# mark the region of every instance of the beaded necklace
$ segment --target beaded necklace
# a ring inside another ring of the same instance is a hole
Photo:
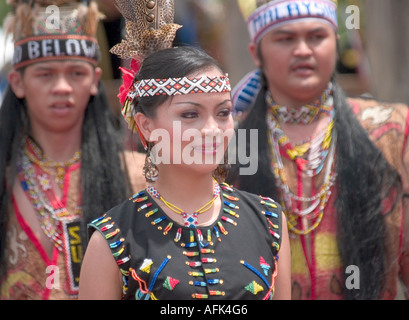
[[[279,122],[283,123],[298,124],[309,124],[313,122],[318,120],[321,116],[328,115],[332,112],[333,106],[333,100],[332,96],[333,86],[330,82],[327,88],[314,103],[302,106],[298,108],[292,108],[276,104],[274,100],[269,91],[267,91],[266,98],[267,104],[270,108],[270,111],[275,119]]]
[[[59,186],[62,190],[64,186],[64,181],[66,169],[81,160],[81,151],[76,151],[72,158],[67,161],[61,162],[57,162],[49,160],[36,143],[29,137],[27,137],[26,140],[28,146],[24,147],[25,154],[29,157],[30,161],[38,166],[46,173],[50,176],[55,176],[55,181]]]
[[[330,190],[336,179],[336,175],[333,164],[334,162],[336,136],[334,136],[326,169],[324,180],[320,189],[312,197],[304,197],[299,194],[294,194],[289,188],[284,170],[284,167],[279,154],[278,145],[269,138],[269,144],[273,153],[272,162],[273,173],[278,187],[282,190],[283,200],[281,204],[287,217],[287,224],[290,231],[296,234],[305,235],[316,229],[319,225],[323,217],[326,204],[331,194]],[[306,218],[310,221],[313,221],[312,226],[306,229],[297,228],[299,218]],[[301,210],[301,203],[312,203],[306,208]]]
[[[146,190],[154,197],[160,200],[170,209],[174,212],[182,216],[184,220],[184,225],[188,227],[195,228],[198,224],[198,215],[205,212],[210,209],[213,205],[215,200],[216,200],[220,193],[220,187],[218,183],[213,178],[214,185],[213,196],[211,200],[198,209],[192,213],[188,213],[182,209],[171,203],[163,198],[157,190],[153,186],[148,186]]]
[[[231,216],[236,219],[239,219],[239,214],[234,210],[238,210],[240,208],[236,204],[240,199],[230,194],[230,193],[234,192],[233,188],[225,183],[221,183],[220,188],[224,190],[221,194],[223,208],[222,212],[227,215],[222,215],[215,225],[212,227],[204,227],[208,230],[203,230],[204,234],[202,233],[202,229],[198,227],[188,228],[190,233],[190,243],[179,243],[183,247],[193,247],[199,245],[203,248],[213,244],[212,235],[216,236],[217,240],[221,243],[221,234],[225,235],[229,234],[222,223],[226,223],[237,227],[237,221],[227,216]],[[145,212],[144,214],[146,218],[152,218],[159,212],[160,212],[158,207],[151,209],[154,205],[153,203],[148,201],[149,197],[145,195],[146,190],[153,198],[158,198],[158,193],[156,189],[149,186],[145,191],[141,191],[128,199],[141,205],[137,208],[137,212]],[[162,225],[169,219],[164,215],[150,221],[153,226],[157,226],[158,230],[161,230],[165,236],[169,234],[173,228],[174,224],[172,221],[168,222],[166,226]],[[174,237],[174,242],[178,243],[182,236],[183,227],[178,227]],[[194,234],[193,230],[195,230],[198,238],[198,242],[194,241]],[[103,216],[99,223],[106,220]],[[116,229],[112,234],[117,233],[119,229]],[[269,203],[263,199],[263,203]],[[265,214],[269,214],[266,210]],[[220,185],[217,184],[215,187]]]
[[[20,150],[20,154],[18,158],[17,165],[20,182],[24,190],[33,206],[39,220],[41,229],[43,230],[46,236],[52,240],[56,248],[60,251],[64,251],[62,224],[76,221],[81,217],[82,211],[82,207],[78,204],[73,214],[68,212],[67,208],[57,201],[57,208],[51,204],[51,199],[55,201],[56,197],[50,185],[44,182],[46,178],[45,174],[41,174],[41,170],[45,171],[40,167],[36,161],[30,161],[36,156],[30,152],[34,148],[28,148],[35,143],[27,137],[24,141],[24,146]]]
[[[331,96],[327,96],[333,91],[328,91],[331,87],[330,85],[321,97],[321,101],[326,96],[325,107],[315,109],[322,109],[325,111],[318,111],[314,114],[317,115],[329,112],[330,120],[327,126],[324,130],[305,142],[298,145],[293,146],[288,138],[280,127],[279,122],[284,117],[277,117],[275,105],[271,106],[267,114],[267,122],[270,132],[268,139],[272,156],[272,167],[277,185],[282,190],[283,200],[282,205],[287,217],[287,223],[290,231],[296,234],[304,235],[309,233],[318,227],[323,217],[325,206],[331,193],[330,190],[335,181],[336,175],[333,167],[335,152],[336,138],[336,134],[333,130],[334,124],[334,113],[332,105],[333,100]],[[303,187],[301,177],[303,173],[311,178],[312,186],[316,185],[314,178],[322,171],[326,158],[327,162],[324,179],[320,190],[310,197],[304,197],[302,194]],[[284,169],[284,167],[281,157],[281,152],[296,163],[298,184],[297,187],[297,195],[290,191]],[[306,218],[311,221],[311,225],[308,229],[297,228],[299,218]],[[272,103],[267,94],[266,98],[268,103]],[[309,204],[303,210],[304,204]]]

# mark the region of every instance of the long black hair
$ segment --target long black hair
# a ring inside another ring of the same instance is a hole
[[[82,132],[82,143],[81,150],[82,154],[81,167],[83,222],[83,239],[85,240],[86,224],[96,217],[100,216],[107,210],[125,200],[131,190],[124,160],[120,158],[123,153],[122,127],[110,108],[102,83],[99,83],[98,94],[90,98],[85,114]],[[23,100],[16,97],[10,86],[8,86],[0,111],[0,240],[0,280],[5,276],[6,264],[5,250],[6,246],[6,234],[8,218],[8,209],[11,198],[11,187],[16,177],[16,160],[22,137],[29,134],[30,123],[25,104]]]
[[[349,299],[377,299],[382,291],[386,272],[386,261],[385,246],[387,242],[387,232],[382,211],[382,201],[393,187],[399,188],[399,176],[395,169],[387,162],[382,153],[370,139],[367,133],[358,121],[347,101],[344,91],[333,81],[334,85],[333,89],[335,117],[335,129],[337,133],[336,158],[336,177],[337,198],[335,202],[338,223],[337,236],[338,246],[344,270],[347,266],[354,265],[359,267],[360,273],[360,290],[344,290],[344,298]],[[258,170],[254,175],[244,176],[239,176],[239,171],[240,164],[233,166],[227,182],[234,183],[241,189],[277,199],[281,198],[271,168],[271,157],[267,137],[268,133],[267,124],[265,118],[267,107],[265,100],[266,86],[263,78],[263,85],[254,105],[244,121],[240,124],[239,129],[246,129],[247,134],[252,129],[258,129]],[[246,152],[248,156],[250,151],[250,140],[247,136]]]

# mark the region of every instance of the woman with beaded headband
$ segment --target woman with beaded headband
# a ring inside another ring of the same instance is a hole
[[[379,299],[396,298],[399,275],[407,289],[409,285],[409,250],[408,203],[404,204],[402,194],[409,192],[409,150],[407,146],[408,118],[407,106],[400,104],[393,105],[369,99],[347,99],[336,80],[335,71],[337,52],[337,0],[311,0],[307,1],[287,0],[239,0],[239,5],[246,18],[251,40],[249,49],[258,69],[248,74],[234,90],[233,101],[235,110],[240,122],[239,129],[259,129],[259,150],[266,150],[259,157],[258,172],[251,176],[239,176],[233,167],[228,181],[245,190],[279,199],[286,214],[290,237],[293,299]]]
[[[232,108],[228,76],[223,73],[215,60],[197,47],[171,47],[174,33],[179,26],[172,23],[173,1],[116,1],[127,22],[128,37],[112,50],[124,57],[131,57],[142,62],[139,71],[125,83],[120,95],[124,97],[123,112],[131,127],[136,128],[148,151],[148,159],[144,171],[149,186],[90,224],[91,238],[82,264],[80,283],[80,299],[272,299],[286,299],[290,297],[288,236],[282,226],[284,220],[280,206],[271,199],[239,191],[223,182],[223,176],[214,172],[222,160],[233,129]]]
[[[127,198],[132,192],[131,183],[135,184],[134,189],[140,189],[146,182],[129,181],[124,154],[120,141],[120,128],[111,111],[100,81],[101,69],[97,67],[100,53],[96,37],[97,24],[101,16],[95,3],[86,1],[39,1],[8,1],[13,7],[13,13],[6,19],[5,28],[14,36],[15,48],[13,63],[14,67],[9,76],[10,84],[0,110],[0,241],[1,299],[72,299],[77,297],[80,266],[86,242],[86,225],[106,210]],[[134,166],[136,161],[142,167],[144,158],[126,155]]]

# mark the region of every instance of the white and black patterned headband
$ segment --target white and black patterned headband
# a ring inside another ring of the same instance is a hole
[[[172,96],[176,95],[198,93],[215,93],[230,92],[231,90],[230,82],[227,73],[226,75],[215,77],[207,77],[209,76],[195,77],[172,78],[164,79],[151,79],[136,81],[133,85],[133,89],[128,93],[128,97],[132,100],[137,97],[145,97],[150,96],[150,97],[162,95]]]

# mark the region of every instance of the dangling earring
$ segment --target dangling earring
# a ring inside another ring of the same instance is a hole
[[[146,155],[145,162],[143,169],[143,174],[148,182],[153,182],[157,180],[158,179],[159,171],[155,163],[153,154],[152,153],[152,144],[148,143],[148,147]]]
[[[217,168],[214,170],[213,175],[213,176],[219,184],[224,182],[226,178],[231,167],[231,166],[228,162],[227,156],[225,154],[224,158],[224,162],[223,164],[219,164]]]

